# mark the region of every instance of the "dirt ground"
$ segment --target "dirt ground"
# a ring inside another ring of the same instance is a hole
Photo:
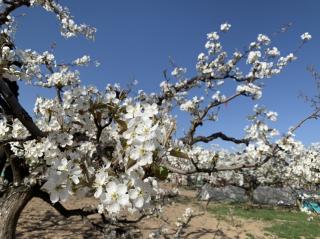
[[[185,190],[181,190],[180,200],[178,200],[165,207],[164,215],[167,220],[166,224],[163,220],[153,218],[145,219],[138,224],[139,228],[143,234],[143,238],[147,238],[150,232],[162,225],[167,228],[174,228],[177,217],[182,215],[186,207],[190,207],[196,212],[203,212],[204,214],[193,219],[187,229],[184,238],[197,239],[233,239],[237,238],[242,239],[253,238],[258,239],[273,238],[265,235],[263,228],[269,225],[260,222],[247,220],[231,219],[230,222],[221,221],[216,218],[205,210],[205,204],[197,202],[194,197],[194,192]],[[18,223],[17,238],[25,239],[36,238],[42,239],[43,238],[58,239],[62,238],[73,239],[105,238],[102,234],[92,228],[89,224],[85,222],[79,217],[73,217],[66,219],[60,215],[51,207],[40,199],[33,199],[23,211]],[[77,208],[92,205],[94,202],[91,198],[78,200],[75,198],[64,204],[68,209]]]

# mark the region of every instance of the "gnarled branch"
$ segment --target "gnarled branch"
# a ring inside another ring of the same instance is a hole
[[[61,215],[67,218],[71,217],[72,216],[79,216],[83,217],[96,214],[98,213],[97,209],[83,210],[85,209],[67,209],[59,202],[52,204],[50,197],[48,193],[43,191],[39,189],[39,190],[36,191],[35,196],[36,197],[40,198],[47,203],[57,210]]]
[[[236,138],[225,135],[223,132],[217,132],[207,136],[198,136],[194,138],[193,139],[192,144],[199,143],[197,142],[202,142],[207,143],[219,138],[225,141],[229,141],[234,143],[237,144],[243,144],[248,145],[250,140],[246,138],[242,139],[236,139]]]

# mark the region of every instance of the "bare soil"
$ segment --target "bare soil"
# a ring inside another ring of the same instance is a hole
[[[224,238],[229,239],[233,239],[237,238],[242,239],[253,238],[258,239],[273,238],[275,237],[266,236],[264,230],[268,225],[262,222],[249,220],[243,220],[235,218],[230,218],[230,220],[222,221],[216,218],[205,210],[206,203],[198,202],[195,198],[195,191],[181,190],[181,196],[169,205],[165,207],[164,213],[165,221],[155,218],[151,218],[145,219],[139,223],[138,227],[142,232],[144,238],[148,238],[149,233],[153,231],[160,226],[164,226],[170,230],[175,227],[176,217],[181,217],[186,207],[190,207],[196,212],[203,212],[203,215],[197,217],[192,220],[189,226],[185,231],[184,238],[197,239],[220,239]],[[95,238],[99,239],[106,238],[99,232],[91,227],[90,224],[82,220],[81,217],[73,217],[66,219],[55,211],[51,206],[39,199],[33,199],[23,211],[18,223],[17,234],[17,238],[26,239],[34,238],[67,239],[84,239]],[[81,199],[74,198],[63,205],[70,209],[80,208],[95,204],[94,200],[89,198]],[[93,220],[97,219],[97,216],[92,216]]]

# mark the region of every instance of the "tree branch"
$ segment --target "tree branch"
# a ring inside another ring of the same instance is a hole
[[[30,1],[28,0],[21,0],[11,1],[5,0],[4,3],[8,5],[5,9],[0,15],[0,25],[1,25],[5,24],[8,20],[8,18],[9,14],[18,8],[22,6],[26,6],[29,7],[30,5]]]
[[[206,107],[202,110],[201,115],[198,116],[192,120],[190,128],[188,131],[188,132],[184,138],[182,139],[184,143],[191,145],[193,144],[193,138],[197,128],[201,125],[203,124],[203,122],[211,109],[218,106],[223,104],[228,103],[234,99],[242,95],[241,93],[237,93],[229,97],[222,101],[214,101],[212,102]]]
[[[320,116],[320,109],[317,109],[317,110],[313,112],[309,115],[303,119],[296,125],[292,128],[290,130],[291,134],[292,133],[302,126],[305,122],[311,119],[318,119]]]
[[[254,163],[246,163],[230,166],[223,167],[203,168],[199,168],[193,161],[193,166],[194,164],[195,168],[194,170],[190,170],[188,171],[180,169],[170,165],[171,164],[167,162],[163,162],[162,165],[166,167],[167,169],[173,173],[175,173],[185,175],[191,175],[197,173],[210,173],[224,171],[233,171],[243,169],[253,168],[257,168],[260,167],[266,163],[271,159],[273,155],[268,155],[262,161]],[[274,152],[274,153],[279,149],[276,145]]]
[[[0,140],[0,145],[2,145],[12,142],[25,142],[36,138],[32,136],[28,136],[24,138],[10,138],[2,140]]]
[[[2,77],[0,77],[0,93],[12,111],[12,114],[21,121],[21,122],[27,129],[33,137],[43,137],[47,135],[39,129],[38,126],[34,123],[32,119],[23,107],[21,106],[16,97],[12,92]]]
[[[214,140],[219,138],[225,141],[229,141],[232,142],[236,144],[243,144],[248,145],[250,141],[249,139],[238,139],[231,137],[230,137],[226,135],[222,132],[217,132],[207,136],[198,136],[193,139],[192,144],[192,145],[196,143],[201,142],[207,143]]]
[[[40,198],[47,203],[57,210],[61,215],[67,218],[71,217],[72,216],[78,216],[85,217],[91,215],[98,214],[98,213],[97,209],[83,210],[85,209],[67,209],[59,202],[52,204],[49,194],[39,189],[39,190],[36,191],[35,196],[36,197]]]
[[[214,77],[209,74],[207,75],[203,75],[195,76],[189,79],[183,84],[176,85],[170,86],[172,87],[172,91],[177,92],[181,92],[189,90],[195,86],[197,82],[217,81],[220,80],[230,79],[234,80],[238,82],[253,81],[257,79],[258,78],[253,78],[252,76],[248,77],[238,78],[237,76],[233,75],[230,74],[230,70],[224,75],[218,76],[214,76]],[[173,95],[163,94],[158,97],[158,103],[156,104],[161,105],[163,101],[169,98],[173,98]]]

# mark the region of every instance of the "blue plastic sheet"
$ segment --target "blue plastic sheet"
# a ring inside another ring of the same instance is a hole
[[[312,212],[320,213],[320,204],[316,202],[310,201],[303,201],[302,206],[305,209]]]

